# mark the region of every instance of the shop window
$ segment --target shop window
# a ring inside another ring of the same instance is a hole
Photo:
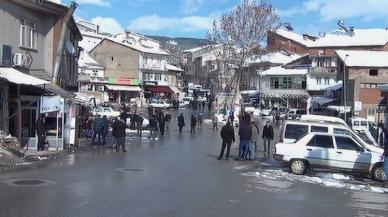
[[[322,81],[321,77],[317,77],[316,79],[317,83],[317,85],[321,85],[321,79]]]
[[[369,75],[372,76],[378,76],[378,69],[370,69],[369,71]]]

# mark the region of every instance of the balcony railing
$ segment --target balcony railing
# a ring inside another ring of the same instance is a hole
[[[335,75],[337,72],[337,67],[313,67],[309,69],[309,74],[331,74]]]

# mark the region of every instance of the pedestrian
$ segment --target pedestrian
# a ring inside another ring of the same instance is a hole
[[[178,122],[179,133],[182,133],[183,127],[185,126],[185,122],[184,118],[183,113],[181,113],[177,120]]]
[[[234,110],[233,106],[232,106],[229,112],[229,118],[231,121],[233,127],[233,125],[235,116],[234,118]]]
[[[44,151],[45,149],[45,139],[46,141],[45,134],[45,116],[43,115],[41,115],[37,120],[35,124],[36,133],[38,137],[38,141],[37,148],[38,151]]]
[[[227,148],[226,157],[226,158],[224,159],[229,160],[229,157],[231,144],[235,142],[235,136],[234,129],[231,125],[230,121],[227,121],[226,125],[222,127],[220,134],[222,139],[222,146],[220,154],[218,158],[218,160],[221,160],[223,156],[225,148],[225,147]]]
[[[165,117],[166,127],[168,129],[169,129],[171,120],[172,118],[170,113],[169,115],[168,111]]]
[[[149,138],[153,138],[154,139],[156,138],[157,124],[157,119],[156,115],[153,115],[149,120],[149,129],[150,133]]]
[[[204,99],[202,102],[202,110],[205,110],[206,102]]]
[[[161,113],[159,120],[159,127],[160,133],[163,137],[165,130],[165,117],[163,113]]]
[[[127,111],[126,107],[124,103],[122,103],[120,110],[121,110],[120,117],[121,120],[125,120],[124,121],[126,124],[127,115]]]
[[[120,147],[121,147],[123,152],[126,152],[125,146],[126,128],[126,123],[121,119],[116,119],[112,124],[112,136],[113,134],[116,142],[116,152],[119,152]]]
[[[191,130],[191,134],[195,134],[195,129],[197,122],[196,118],[193,114],[191,117],[191,124],[190,122]]]
[[[384,165],[384,170],[387,178],[388,176],[388,143],[386,139],[386,142],[384,144],[384,163],[383,167]],[[385,180],[388,181],[388,178]]]
[[[384,145],[386,140],[386,136],[387,136],[385,132],[386,130],[383,124],[379,124],[378,127],[379,136],[378,140],[379,142],[379,146],[382,148],[384,148]]]
[[[274,135],[273,128],[270,123],[270,121],[267,121],[265,126],[263,128],[263,132],[262,136],[264,148],[264,152],[270,153],[270,146],[271,140],[275,139],[274,138]]]
[[[204,114],[200,113],[197,118],[198,128],[198,129],[202,131],[203,123],[203,115]]]
[[[216,114],[214,114],[212,118],[213,130],[218,130],[218,118]]]
[[[255,122],[251,122],[251,127],[252,133],[251,142],[249,148],[249,150],[248,159],[253,160],[254,160],[255,156],[256,149],[257,143],[259,136],[259,132],[258,130]]]
[[[144,118],[139,114],[137,114],[136,117],[135,121],[136,123],[137,135],[140,137],[138,138],[142,138],[142,134],[143,126]]]
[[[95,142],[95,138],[98,137],[98,147],[101,147],[101,141],[103,132],[103,128],[104,122],[100,115],[98,115],[95,119],[93,123],[93,135],[91,147],[92,145],[92,147],[96,145]]]
[[[240,137],[239,152],[237,160],[243,160],[247,159],[247,155],[249,147],[251,142],[252,136],[252,132],[251,125],[248,123],[250,122],[244,122],[242,126],[240,126],[238,134]]]
[[[102,146],[105,147],[106,147],[108,134],[109,134],[109,120],[108,120],[106,115],[104,115],[102,119],[103,121],[103,127],[102,142],[103,140]]]

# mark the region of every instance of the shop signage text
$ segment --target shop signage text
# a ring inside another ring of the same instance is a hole
[[[125,78],[121,78],[109,77],[108,80],[108,84],[126,85],[139,85],[139,80],[137,79]]]
[[[60,96],[43,96],[41,97],[40,108],[40,113],[45,113],[62,111],[64,107],[64,104]]]

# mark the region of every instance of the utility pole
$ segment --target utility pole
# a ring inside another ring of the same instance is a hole
[[[347,96],[346,79],[346,59],[347,59],[349,55],[347,53],[346,56],[344,60],[343,75],[343,91],[344,107],[344,120],[346,123],[347,119]]]

